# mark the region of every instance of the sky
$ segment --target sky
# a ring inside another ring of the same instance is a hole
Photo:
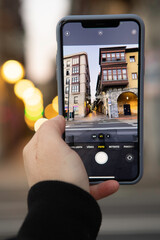
[[[99,48],[108,47],[125,46],[128,48],[131,48],[138,47],[138,44],[129,44],[127,45],[91,45],[83,46],[85,45],[75,46],[64,46],[64,56],[65,56],[81,52],[86,52],[88,56],[89,67],[90,77],[91,96],[91,101],[93,102],[95,98],[96,89],[97,79],[98,75],[100,71],[99,60]]]

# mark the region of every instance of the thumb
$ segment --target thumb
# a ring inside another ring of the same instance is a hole
[[[65,120],[63,116],[59,115],[49,120],[48,121],[47,125],[53,129],[60,135],[62,135],[64,133],[65,129]]]

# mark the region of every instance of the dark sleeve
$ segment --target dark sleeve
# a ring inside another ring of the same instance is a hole
[[[63,239],[70,240],[91,240],[96,239],[100,226],[101,222],[101,214],[100,209],[97,203],[90,194],[78,187],[74,185],[68,183],[57,181],[46,181],[35,184],[30,190],[28,196],[28,213],[20,230],[17,236],[16,240],[39,240],[43,239],[50,240],[50,239],[55,240]]]

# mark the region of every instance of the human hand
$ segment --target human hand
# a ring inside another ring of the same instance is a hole
[[[75,185],[83,189],[88,192],[97,200],[105,197],[117,191],[119,187],[118,182],[113,180],[107,181],[93,186],[89,186],[89,182],[87,174],[83,163],[78,154],[74,151],[65,143],[61,137],[64,131],[65,127],[65,119],[61,116],[57,116],[56,118],[46,121],[39,129],[24,149],[23,153],[24,159],[24,163],[27,177],[28,181],[30,187],[36,183],[41,181],[50,180],[57,180],[67,182]]]

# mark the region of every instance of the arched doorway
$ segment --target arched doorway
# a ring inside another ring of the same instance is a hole
[[[103,113],[102,108],[103,110],[103,103],[104,102],[100,101],[97,106],[97,112],[102,113]]]
[[[126,115],[135,115],[135,116],[137,115],[138,107],[138,99],[137,95],[132,92],[123,92],[125,93],[121,93],[118,98],[117,101],[118,106],[118,110],[119,116]]]

